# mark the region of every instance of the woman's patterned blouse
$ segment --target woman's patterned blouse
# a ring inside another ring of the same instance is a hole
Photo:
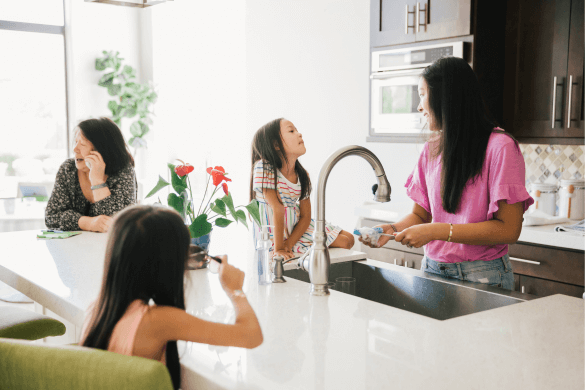
[[[47,228],[68,231],[80,230],[78,223],[80,217],[85,216],[92,217],[102,215],[112,216],[112,215],[128,206],[136,203],[137,188],[134,168],[130,165],[123,169],[115,175],[109,176],[106,181],[108,187],[111,193],[108,197],[91,204],[84,195],[79,182],[78,171],[73,158],[66,160],[60,167],[57,174],[54,187],[46,209],[45,222]]]

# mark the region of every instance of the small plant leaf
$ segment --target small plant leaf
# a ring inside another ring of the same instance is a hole
[[[136,114],[136,108],[134,107],[130,107],[126,109],[124,113],[124,116],[130,118],[134,117]]]
[[[173,187],[174,190],[179,194],[186,190],[188,187],[186,183],[187,179],[187,176],[180,177],[175,173],[174,168],[175,170],[175,165],[169,163],[168,166],[170,170],[171,174],[171,183]]]
[[[192,238],[200,237],[210,233],[212,229],[212,225],[207,221],[207,214],[201,214],[193,221],[189,227],[189,229]]]
[[[117,110],[118,110],[118,105],[116,101],[112,100],[111,99],[108,103],[108,109],[113,113],[111,114],[115,115]]]
[[[225,203],[234,219],[237,219],[236,214],[236,212],[231,195],[231,193],[227,192],[229,193],[220,199]]]
[[[103,87],[107,87],[113,84],[113,80],[115,75],[115,72],[111,72],[103,75],[98,82],[98,85]]]
[[[137,137],[141,137],[143,134],[142,125],[140,121],[135,121],[130,127],[130,132],[133,136]]]
[[[178,195],[174,193],[170,193],[167,199],[168,205],[174,209],[184,218],[184,205],[183,198],[179,197]]]
[[[211,206],[211,210],[221,215],[226,216],[226,206],[224,202],[220,199],[216,199],[215,204]]]
[[[121,91],[121,84],[111,84],[107,86],[109,96],[117,96]]]
[[[140,137],[132,137],[128,142],[129,145],[134,148],[142,148],[142,147],[146,148],[147,146],[147,141]]]
[[[246,219],[246,215],[244,211],[242,210],[237,210],[235,214],[235,217],[238,222],[242,222],[248,229],[248,227]]]
[[[95,62],[95,69],[99,71],[102,71],[106,69],[105,60],[101,58],[97,58]]]
[[[260,216],[259,209],[258,201],[256,200],[252,200],[248,205],[244,206],[247,210],[249,214],[257,225],[261,226]]]
[[[159,174],[159,179],[157,183],[154,188],[150,191],[146,197],[147,198],[155,194],[160,190],[165,187],[169,185],[168,181],[167,183]]]
[[[219,227],[226,227],[234,221],[228,220],[230,219],[221,218],[217,218],[215,221],[215,225]]]

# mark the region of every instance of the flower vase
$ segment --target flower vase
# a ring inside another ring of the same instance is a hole
[[[204,251],[208,252],[208,250],[210,242],[210,237],[211,233],[209,233],[205,235],[200,237],[195,238],[191,238],[191,243],[192,245],[196,245],[203,249]]]

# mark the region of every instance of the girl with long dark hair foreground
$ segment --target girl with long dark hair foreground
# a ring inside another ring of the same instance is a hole
[[[180,367],[176,340],[182,340],[214,345],[254,348],[262,344],[263,338],[259,322],[242,289],[244,277],[243,272],[227,263],[227,256],[223,256],[219,271],[220,283],[234,305],[236,315],[235,324],[221,324],[203,320],[189,314],[185,311],[184,292],[184,273],[190,250],[190,234],[181,217],[177,212],[162,206],[132,206],[119,213],[114,219],[107,246],[102,285],[98,299],[89,309],[80,345],[102,349],[128,355],[154,359],[167,364],[175,389],[180,388]]]
[[[409,247],[426,248],[421,270],[444,277],[470,281],[514,290],[514,277],[508,254],[508,245],[516,242],[521,233],[523,214],[534,201],[525,189],[525,163],[517,142],[511,135],[496,126],[484,104],[477,78],[465,60],[447,56],[436,61],[423,71],[418,87],[420,102],[418,109],[426,119],[429,128],[434,134],[424,147],[415,169],[406,182],[407,194],[415,203],[411,213],[395,224],[381,225],[385,233],[393,234],[396,241]],[[383,246],[389,239],[383,235],[376,246]]]

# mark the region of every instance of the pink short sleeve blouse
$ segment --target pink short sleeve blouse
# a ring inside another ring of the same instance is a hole
[[[525,189],[525,163],[518,146],[512,138],[505,134],[493,132],[489,139],[484,163],[481,174],[472,182],[468,183],[462,194],[459,210],[456,214],[450,214],[443,209],[441,195],[441,157],[431,158],[428,141],[425,145],[414,170],[405,183],[408,196],[432,215],[433,222],[459,224],[476,223],[492,220],[498,208],[498,200],[504,200],[509,204],[523,202],[525,212],[534,201]],[[497,259],[508,253],[508,244],[488,245],[471,245],[435,240],[424,246],[426,256],[435,261],[452,263],[456,262]]]

